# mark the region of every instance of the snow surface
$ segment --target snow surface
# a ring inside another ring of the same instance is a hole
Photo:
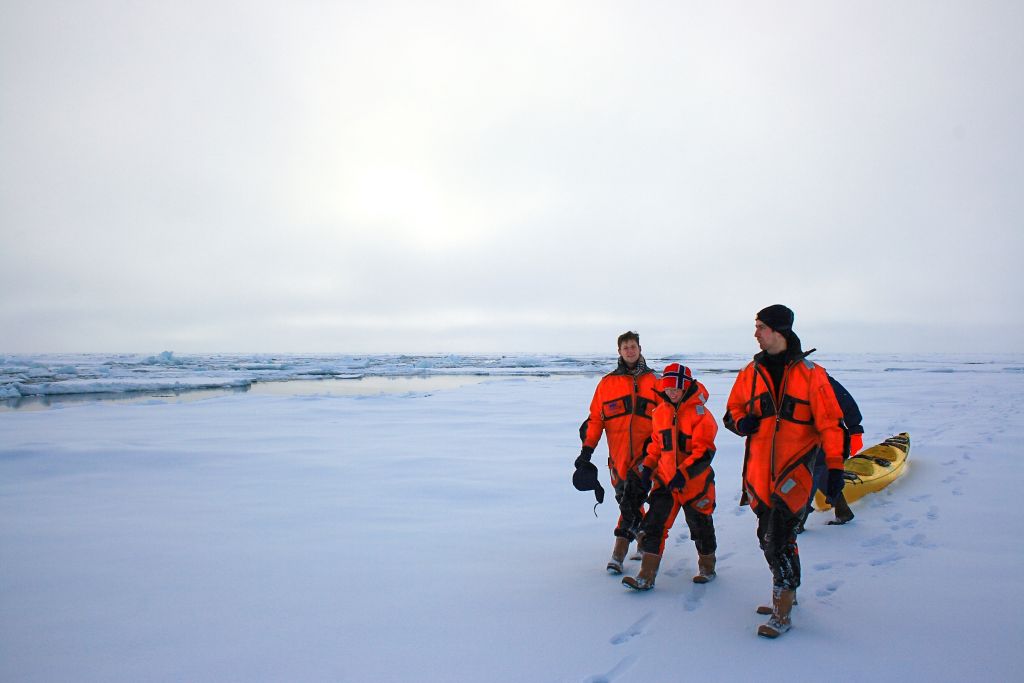
[[[2,357],[3,386],[21,396],[37,387],[58,398],[75,386],[80,393],[150,383],[152,391],[166,386],[362,375],[473,374],[480,382],[399,393],[268,395],[229,391],[193,402],[152,396],[137,402],[57,401],[48,409],[21,410],[15,397],[0,412],[0,679],[15,681],[655,681],[783,678],[790,680],[1020,680],[1024,656],[1018,644],[1024,595],[1024,546],[1017,516],[1022,465],[1024,356],[824,356],[817,358],[852,391],[864,414],[868,445],[902,430],[914,440],[907,474],[889,488],[852,504],[857,519],[842,528],[825,526],[832,513],[815,513],[800,540],[804,574],[792,631],[776,642],[757,638],[755,606],[769,598],[771,576],[755,540],[753,514],[738,505],[742,440],[722,430],[717,453],[719,578],[706,586],[692,584],[696,555],[682,519],[671,532],[655,591],[632,594],[604,570],[616,513],[610,500],[592,514],[593,496],[573,490],[569,479],[579,447],[577,430],[606,359],[562,357],[367,357],[155,356]],[[697,355],[683,358],[709,388],[716,418],[744,357]]]

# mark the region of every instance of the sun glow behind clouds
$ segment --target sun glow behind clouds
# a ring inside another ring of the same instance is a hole
[[[384,241],[398,248],[405,246],[432,251],[446,251],[480,245],[490,230],[490,221],[478,207],[475,198],[467,196],[430,169],[429,165],[401,160],[392,163],[370,161],[364,165],[321,175],[317,180],[306,184],[300,195],[300,211],[308,220],[321,225],[344,225],[347,238],[357,242],[380,243]]]
[[[440,249],[454,248],[472,239],[475,233],[473,212],[426,172],[402,165],[380,165],[369,167],[360,173],[341,195],[341,211],[350,221],[390,234],[393,238],[410,242],[418,247]]]

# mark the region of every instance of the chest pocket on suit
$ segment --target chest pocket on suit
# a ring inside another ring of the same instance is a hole
[[[664,429],[659,432],[661,440],[662,451],[671,451],[674,449],[673,434],[673,429]],[[680,456],[688,454],[687,443],[691,436],[679,430],[677,434],[678,452]]]
[[[799,424],[809,425],[813,423],[813,414],[812,414],[809,401],[802,400],[787,394],[783,398],[781,407],[779,413],[780,418]]]
[[[602,412],[604,419],[611,419],[631,414],[633,406],[632,396],[624,396],[604,402],[602,406]]]
[[[659,432],[662,442],[661,446],[663,451],[672,451],[673,449],[672,429],[664,429]]]
[[[643,397],[638,397],[636,405],[635,414],[642,417],[651,418],[656,405],[654,401]]]

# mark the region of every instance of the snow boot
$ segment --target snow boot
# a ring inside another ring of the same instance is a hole
[[[827,522],[830,525],[842,525],[852,520],[855,516],[848,504],[844,496],[841,492],[833,501],[833,505],[835,512],[835,520]]]
[[[661,559],[660,555],[644,552],[640,569],[636,577],[627,576],[622,579],[622,583],[629,588],[639,591],[646,591],[654,588],[655,580]]]
[[[642,560],[643,552],[641,549],[641,544],[645,536],[645,532],[641,531],[636,534],[636,547],[634,551],[629,555],[629,560]]]
[[[758,636],[774,639],[791,629],[791,613],[795,598],[795,591],[776,588],[773,592],[773,612],[768,621],[757,629]]]
[[[773,614],[773,607],[770,605],[761,605],[756,608],[756,613],[762,615],[769,615]],[[794,606],[799,604],[794,590],[794,599],[793,604]]]
[[[629,544],[629,539],[624,537],[617,536],[614,543],[611,557],[607,564],[607,571],[612,574],[621,574],[623,569],[623,562],[627,553]]]
[[[692,578],[694,583],[703,584],[712,581],[717,575],[715,570],[716,564],[716,555],[713,553],[704,555],[698,554],[698,574]]]

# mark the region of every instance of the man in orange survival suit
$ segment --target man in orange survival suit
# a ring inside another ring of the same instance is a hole
[[[589,417],[581,429],[583,440],[581,451],[574,464],[577,469],[589,462],[603,431],[606,435],[609,454],[610,479],[621,511],[614,533],[615,540],[611,557],[606,570],[619,575],[630,543],[636,537],[642,523],[647,490],[639,478],[639,469],[652,429],[652,416],[656,403],[657,375],[648,367],[641,353],[639,336],[636,332],[628,331],[618,337],[618,364],[616,369],[602,378],[596,389],[591,403]]]
[[[762,351],[740,372],[730,393],[723,422],[726,428],[746,438],[743,492],[758,518],[757,535],[773,575],[773,601],[770,620],[758,628],[758,635],[774,638],[789,630],[791,610],[800,581],[800,563],[795,532],[812,486],[811,460],[820,444],[828,470],[826,496],[829,500],[841,493],[843,486],[843,462],[846,434],[842,412],[824,369],[805,358],[814,350],[804,353],[799,339],[792,329],[794,314],[788,307],[776,304],[759,311],[755,322],[755,337]],[[768,609],[761,606],[759,613],[767,613]]]
[[[716,451],[714,440],[718,430],[714,417],[706,407],[709,394],[706,388],[693,378],[691,370],[677,363],[672,363],[665,367],[660,383],[662,401],[656,408],[653,417],[653,434],[641,472],[642,481],[654,481],[654,487],[648,499],[649,507],[644,520],[640,545],[643,552],[641,567],[636,577],[624,577],[622,583],[632,589],[643,591],[653,588],[667,536],[681,508],[698,552],[698,573],[693,578],[694,583],[706,583],[714,579],[717,543],[712,516],[715,506],[714,473],[710,465]]]

